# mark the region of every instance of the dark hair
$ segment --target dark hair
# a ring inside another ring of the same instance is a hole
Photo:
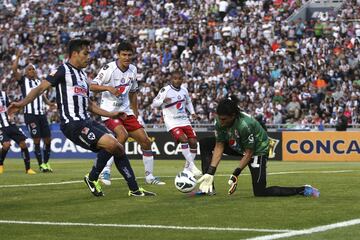
[[[119,53],[121,51],[129,51],[133,52],[133,46],[130,42],[126,41],[121,41],[118,46],[117,49],[117,53]]]
[[[172,71],[171,74],[172,75],[178,74],[179,76],[183,76],[183,71],[180,69],[176,69]]]
[[[68,44],[68,53],[70,58],[71,56],[74,51],[79,52],[85,47],[86,47],[90,45],[90,41],[85,39],[72,39],[74,40],[70,40]]]
[[[231,96],[222,100],[221,100],[218,106],[216,111],[218,115],[223,115],[230,116],[235,114],[237,117],[240,113],[240,108],[238,107],[239,99],[235,96]]]

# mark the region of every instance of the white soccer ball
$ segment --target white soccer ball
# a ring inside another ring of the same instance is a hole
[[[185,193],[191,192],[195,187],[197,183],[197,181],[195,178],[195,177],[192,172],[188,171],[182,171],[177,174],[175,178],[175,186],[180,192]]]

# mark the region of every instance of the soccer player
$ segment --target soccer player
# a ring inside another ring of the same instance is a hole
[[[253,192],[255,196],[283,196],[298,195],[319,197],[320,192],[315,188],[309,185],[298,187],[281,187],[277,186],[267,187],[266,176],[266,166],[268,158],[269,140],[266,131],[260,126],[259,122],[239,109],[236,98],[232,96],[232,99],[225,99],[220,102],[217,108],[217,115],[215,126],[216,141],[212,156],[211,162],[206,174],[198,180],[201,182],[199,189],[202,193],[209,194],[213,193],[213,179],[218,165],[224,152],[226,144],[236,153],[232,155],[242,155],[238,167],[235,168],[228,182],[230,186],[228,192],[229,196],[235,192],[238,182],[238,177],[247,165],[250,170],[252,178]]]
[[[171,84],[161,89],[156,98],[153,99],[152,107],[161,107],[165,124],[168,132],[173,136],[176,143],[181,143],[182,153],[186,160],[184,170],[187,170],[193,173],[196,177],[200,177],[202,173],[196,166],[194,163],[197,151],[197,138],[195,132],[191,126],[187,111],[188,110],[194,120],[197,117],[187,89],[181,86],[183,82],[183,78],[182,73],[178,70],[174,70],[171,75]]]
[[[100,108],[89,99],[89,88],[87,80],[87,76],[82,69],[86,67],[90,59],[89,55],[90,49],[90,41],[82,39],[74,39],[69,42],[68,52],[69,56],[69,61],[59,67],[56,72],[52,73],[37,87],[32,89],[26,97],[21,101],[13,104],[8,108],[15,112],[20,108],[28,104],[41,94],[51,86],[56,87],[56,96],[58,109],[61,119],[61,129],[65,136],[79,146],[97,153],[97,157],[91,170],[84,178],[86,184],[93,195],[98,197],[104,195],[100,184],[98,178],[106,163],[113,156],[117,168],[124,177],[128,184],[130,190],[128,196],[154,196],[155,194],[138,187],[133,171],[130,165],[129,160],[125,153],[124,148],[112,135],[107,132],[106,128],[90,118],[88,111],[92,112],[101,116],[105,116],[111,118],[120,118],[125,113],[119,112],[109,112]]]
[[[10,140],[12,139],[20,146],[25,166],[25,173],[32,175],[37,173],[30,168],[30,158],[28,149],[26,143],[25,144],[26,137],[19,128],[15,125],[10,123],[7,111],[10,104],[8,97],[4,91],[0,91],[0,141],[2,145],[0,156],[0,174],[4,173],[4,166],[3,166],[5,158],[11,145]]]
[[[151,149],[151,142],[143,127],[137,120],[138,114],[137,93],[138,89],[137,76],[137,68],[131,64],[134,50],[132,44],[126,41],[121,41],[117,48],[117,53],[118,59],[105,65],[100,71],[96,77],[92,82],[90,87],[91,91],[98,93],[101,92],[101,100],[100,107],[108,111],[120,111],[127,114],[126,119],[112,119],[106,116],[102,118],[107,128],[114,132],[118,140],[121,144],[125,143],[129,136],[135,139],[141,146],[143,153],[143,161],[145,169],[145,182],[148,184],[162,185],[166,184],[153,175],[154,160],[153,153]],[[111,159],[107,164],[103,172],[100,177],[102,182],[107,185],[111,185],[110,173],[113,160]]]
[[[38,97],[32,102],[25,106],[24,110],[24,114],[25,122],[29,130],[31,137],[33,138],[35,151],[34,150],[39,166],[40,172],[51,172],[53,171],[49,163],[49,159],[51,150],[51,137],[50,130],[46,115],[44,108],[44,103],[45,103],[51,106],[56,105],[48,100],[45,95],[43,95]],[[28,64],[25,69],[25,75],[22,76],[18,70],[18,65],[19,59],[21,55],[21,51],[19,50],[16,55],[16,58],[13,64],[12,68],[14,77],[17,81],[21,89],[22,95],[24,99],[33,88],[37,87],[42,82],[37,77],[35,66],[31,64]],[[41,138],[43,141],[45,146],[43,150],[43,157],[41,151],[40,144]]]

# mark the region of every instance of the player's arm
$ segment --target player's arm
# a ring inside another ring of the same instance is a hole
[[[137,118],[138,114],[138,108],[137,95],[137,91],[133,91],[135,92],[129,92],[129,96],[130,106],[134,113]]]
[[[200,191],[204,193],[209,193],[213,191],[213,181],[215,172],[218,165],[221,160],[222,155],[225,147],[223,142],[216,142],[215,149],[214,147],[213,155],[210,166],[209,167],[206,174],[205,174],[197,181],[201,183],[199,187]]]
[[[189,112],[191,115],[193,119],[197,119],[199,118],[197,114],[195,112],[190,96],[188,92],[189,91],[185,91],[188,93],[185,95],[186,101],[186,107]]]
[[[51,84],[49,81],[45,80],[43,80],[39,86],[35,88],[32,89],[26,97],[22,100],[18,102],[15,102],[11,103],[8,110],[9,114],[11,114],[18,111],[23,107],[33,101],[35,98],[39,96],[52,85]]]
[[[169,103],[171,102],[171,98],[166,98],[167,94],[167,92],[165,88],[162,88],[159,92],[157,96],[154,98],[152,103],[151,106],[153,108],[161,107],[164,103]]]
[[[90,84],[90,90],[96,93],[107,91],[111,93],[112,94],[117,97],[121,95],[121,94],[115,87],[109,86],[100,85],[94,82]]]
[[[115,118],[124,118],[126,117],[126,113],[122,112],[110,112],[103,109],[98,106],[97,105],[96,103],[90,100],[89,101],[88,110],[91,112],[104,117]]]
[[[19,81],[21,79],[21,75],[19,71],[18,72],[18,67],[19,59],[21,55],[22,51],[20,50],[19,49],[16,53],[16,57],[13,63],[12,67],[13,75],[16,81]]]

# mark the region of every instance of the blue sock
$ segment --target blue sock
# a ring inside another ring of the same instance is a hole
[[[104,150],[100,150],[97,155],[97,158],[93,167],[89,174],[89,180],[92,181],[97,181],[99,176],[101,172],[105,166],[107,162],[112,156],[112,154]]]
[[[120,172],[127,182],[128,186],[131,191],[135,191],[139,189],[138,185],[136,181],[135,175],[131,166],[128,158],[126,154],[125,154],[119,158],[114,156],[114,161],[117,168],[119,172]]]

